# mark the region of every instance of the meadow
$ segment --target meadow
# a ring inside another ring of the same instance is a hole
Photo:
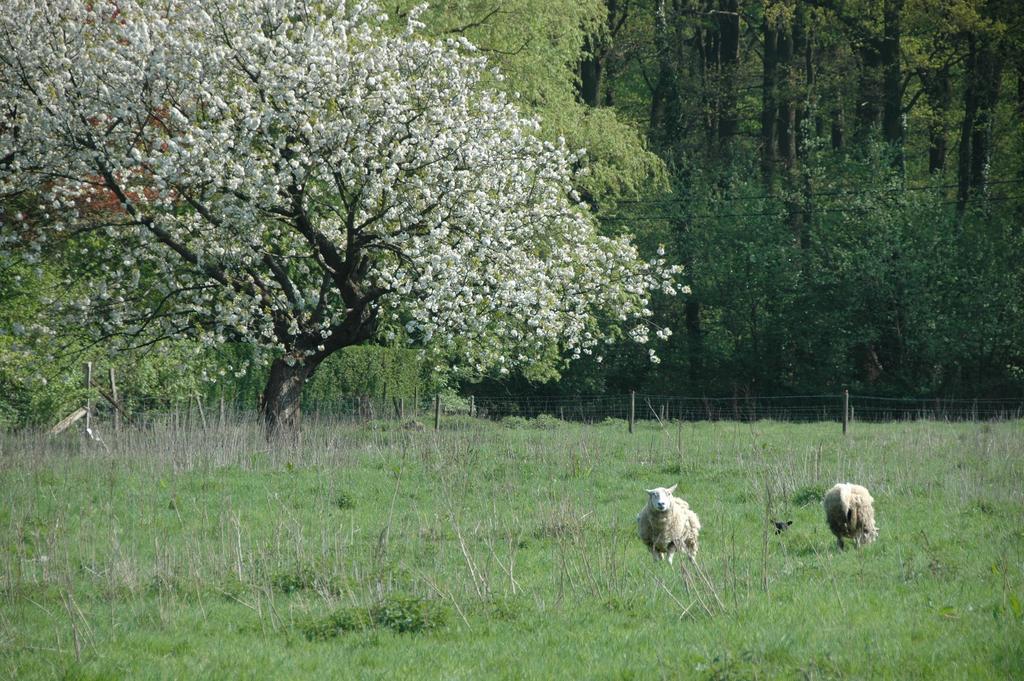
[[[854,424],[845,438],[837,423],[641,423],[631,436],[622,422],[583,426],[543,417],[494,423],[449,418],[440,432],[408,430],[395,423],[360,425],[307,421],[300,444],[270,447],[246,420],[209,428],[168,423],[124,431],[101,446],[71,433],[55,438],[27,433],[0,433],[0,676],[16,679],[219,679],[365,678],[516,679],[1023,678],[1024,668],[1024,422]],[[635,535],[635,516],[645,501],[643,488],[676,483],[703,523],[698,562],[654,563]],[[869,547],[839,551],[822,518],[820,495],[836,481],[859,481],[875,496],[880,538]],[[769,521],[792,519],[792,528],[777,536]]]

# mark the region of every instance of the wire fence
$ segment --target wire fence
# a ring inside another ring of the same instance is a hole
[[[587,424],[620,422],[631,430],[637,422],[762,421],[844,423],[922,420],[957,422],[1003,421],[1024,418],[1024,398],[892,398],[843,393],[787,396],[744,396],[717,397],[630,393],[620,394],[557,396],[467,396],[401,397],[343,396],[328,400],[308,401],[302,406],[304,423],[364,423],[392,421],[416,430],[467,428],[479,421],[503,421],[507,419],[548,419]],[[102,423],[104,430],[117,429],[121,421],[132,427],[147,427],[161,422],[174,427],[205,427],[244,420],[259,420],[255,409],[240,407],[223,398],[209,402],[198,399],[161,409],[149,409],[116,415],[109,401],[100,400],[90,405],[91,420]]]
[[[1024,399],[889,398],[850,394],[835,394],[780,396],[693,397],[636,393],[632,394],[564,398],[520,397],[475,397],[474,404],[476,415],[493,419],[515,416],[530,418],[546,415],[569,421],[596,422],[612,419],[639,421],[743,421],[772,420],[794,422],[843,422],[845,406],[847,421],[892,421],[924,419],[946,421],[974,421],[1018,419],[1024,417]]]

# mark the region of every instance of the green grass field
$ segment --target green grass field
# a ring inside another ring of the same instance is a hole
[[[1024,668],[1024,422],[855,424],[844,439],[838,424],[725,423],[642,425],[630,436],[622,423],[583,427],[546,418],[509,425],[452,421],[439,433],[310,423],[298,448],[270,449],[252,426],[183,431],[162,427],[124,433],[106,448],[77,439],[0,434],[0,676],[19,679],[377,678],[518,679],[1023,678]],[[698,565],[654,563],[635,535],[635,516],[646,500],[642,488],[675,483],[703,522]],[[839,552],[824,522],[819,496],[836,480],[864,483],[875,497],[880,539],[866,548]],[[768,519],[793,519],[791,530],[778,536],[768,530]]]

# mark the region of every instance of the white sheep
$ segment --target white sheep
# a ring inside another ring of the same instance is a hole
[[[650,550],[654,560],[662,560],[666,555],[671,565],[675,551],[684,550],[692,560],[696,556],[698,549],[698,537],[700,526],[699,518],[689,507],[686,501],[672,496],[677,485],[667,488],[660,487],[646,490],[649,500],[637,517],[639,537]]]
[[[877,537],[879,532],[874,520],[873,498],[865,487],[849,483],[838,483],[824,495],[823,504],[827,523],[835,536],[840,549],[844,548],[843,537],[853,539],[856,547],[873,542]]]

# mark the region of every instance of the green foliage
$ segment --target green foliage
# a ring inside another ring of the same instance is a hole
[[[373,624],[370,615],[366,609],[350,607],[339,609],[325,617],[312,619],[304,624],[300,628],[305,638],[310,641],[326,641],[350,632],[360,631],[368,628]]]
[[[323,362],[305,388],[303,396],[308,403],[327,402],[344,395],[361,395],[381,397],[409,397],[429,394],[432,384],[429,371],[415,350],[366,345],[345,348],[335,353]]]
[[[447,620],[447,609],[435,601],[417,597],[393,594],[373,609],[372,616],[375,623],[379,626],[387,628],[399,633],[415,633],[427,631],[443,626]]]
[[[822,503],[826,489],[824,485],[808,485],[795,490],[792,494],[790,499],[793,505],[798,507],[802,507]]]

